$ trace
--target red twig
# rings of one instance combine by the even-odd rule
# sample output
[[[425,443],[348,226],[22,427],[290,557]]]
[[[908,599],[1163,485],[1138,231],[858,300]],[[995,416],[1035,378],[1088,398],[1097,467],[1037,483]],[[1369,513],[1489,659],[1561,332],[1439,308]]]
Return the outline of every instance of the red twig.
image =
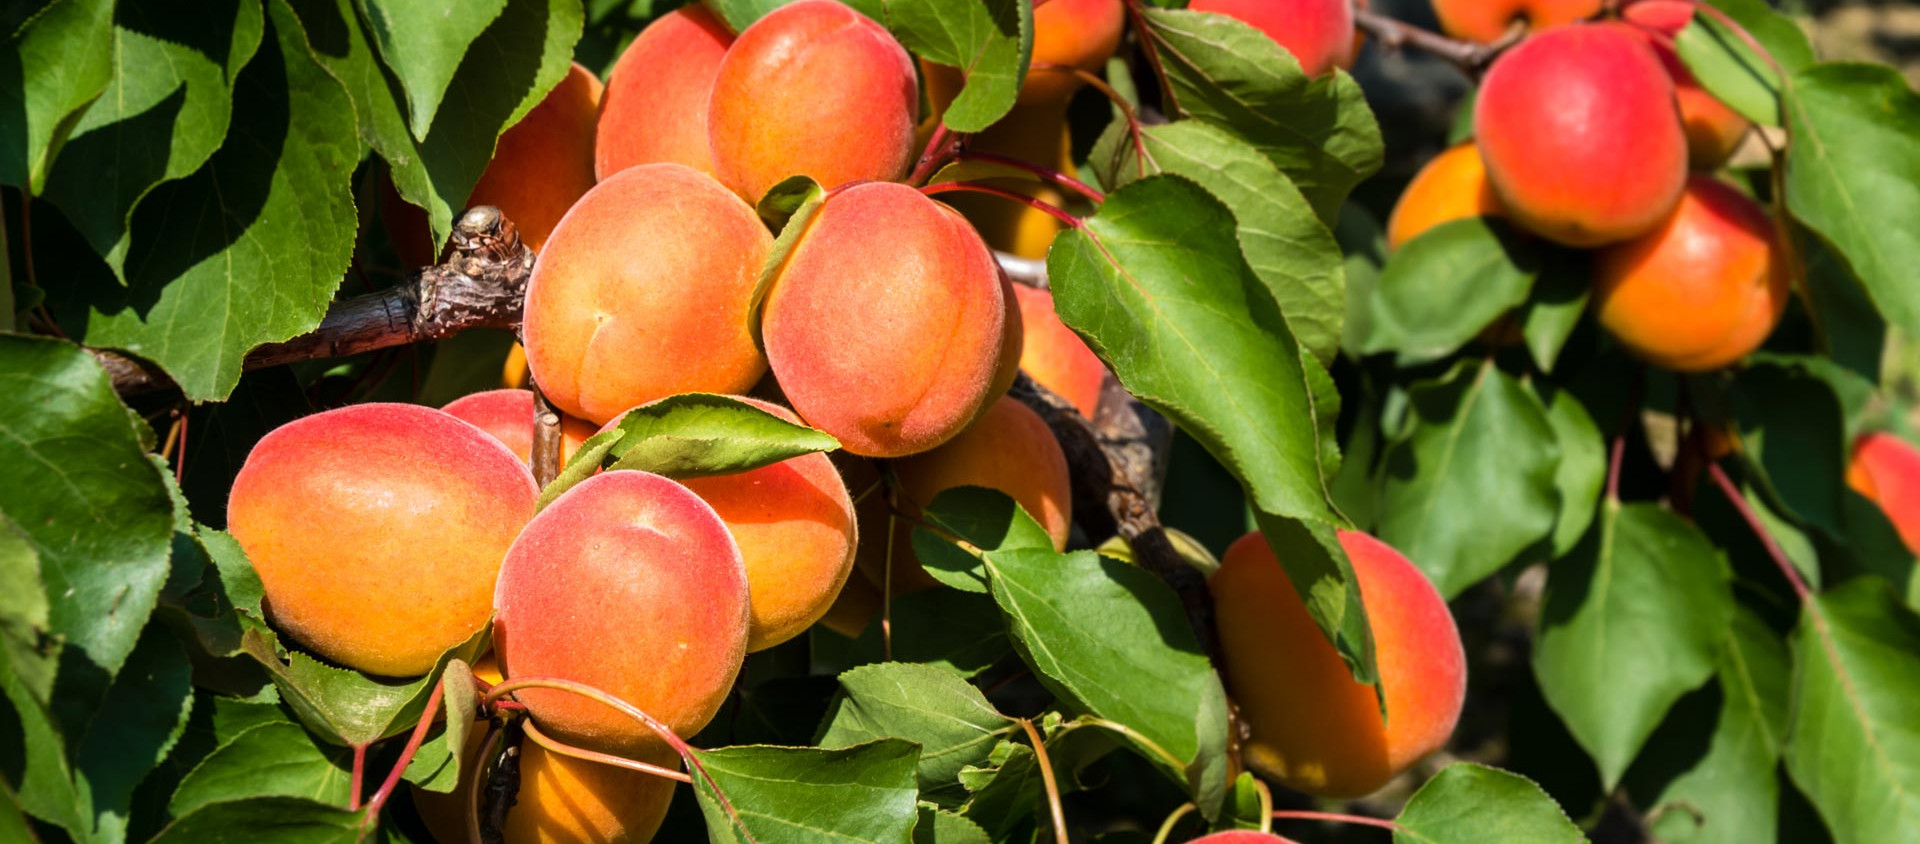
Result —
[[[1321,821],[1362,825],[1397,831],[1401,829],[1396,823],[1386,820],[1355,815],[1298,810],[1281,810],[1272,812],[1272,817],[1276,819],[1306,820]]]
[[[1523,40],[1528,33],[1524,21],[1519,21],[1496,41],[1484,44],[1456,39],[1399,21],[1390,17],[1364,9],[1355,9],[1355,27],[1374,38],[1383,48],[1398,49],[1410,46],[1449,61],[1471,76],[1479,74],[1503,52]]]
[[[1063,187],[1069,188],[1097,204],[1105,201],[1105,195],[1096,189],[1082,181],[1053,169],[1022,160],[1017,158],[987,151],[961,151],[955,156],[959,160],[976,160],[998,164],[1027,172]]]
[[[361,744],[352,747],[352,761],[350,781],[349,811],[356,811],[360,808],[366,758],[367,745]]]
[[[1803,604],[1809,603],[1811,591],[1782,548],[1772,536],[1758,516],[1718,463],[1708,463],[1708,472],[1718,487],[1747,523],[1789,583]]]
[[[948,192],[975,192],[996,196],[1020,203],[1044,212],[1071,228],[1083,228],[1083,222],[1078,218],[1050,204],[1016,192],[991,186],[967,182],[947,182],[926,186],[920,189],[923,194],[930,196]]]
[[[1610,448],[1606,489],[1607,500],[1615,502],[1619,501],[1618,492],[1626,438],[1640,409],[1645,373],[1644,367],[1635,367],[1628,398]]]
[[[942,121],[935,129],[908,179],[908,183],[916,185],[923,184],[942,166],[952,159],[957,152],[965,136],[951,132]]]
[[[444,683],[435,682],[421,717],[400,754],[379,789],[366,804],[366,814],[363,825],[369,828],[377,825],[380,812],[402,779],[406,769],[424,741],[441,706],[444,693]]]

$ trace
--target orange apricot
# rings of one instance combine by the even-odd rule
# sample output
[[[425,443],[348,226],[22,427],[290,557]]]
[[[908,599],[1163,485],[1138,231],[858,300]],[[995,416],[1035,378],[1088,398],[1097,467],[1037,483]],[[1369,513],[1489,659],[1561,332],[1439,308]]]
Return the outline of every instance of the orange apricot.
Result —
[[[1480,216],[1502,216],[1502,208],[1487,179],[1485,165],[1474,142],[1467,142],[1446,150],[1428,162],[1414,177],[1395,205],[1387,224],[1387,242],[1390,249],[1396,249],[1423,233],[1446,222]]]
[[[455,400],[441,408],[446,412],[479,428],[505,445],[524,462],[530,462],[533,442],[534,397],[531,391],[522,389],[497,389],[468,395]],[[561,461],[563,465],[596,430],[583,420],[561,415]]]
[[[1459,718],[1464,700],[1466,669],[1461,637],[1445,602],[1424,575],[1395,549],[1366,534],[1342,530],[1338,538],[1349,556],[1366,607],[1379,675],[1384,685],[1387,716],[1383,721],[1375,687],[1354,682],[1344,661],[1315,624],[1289,578],[1260,533],[1249,534],[1230,546],[1209,582],[1216,604],[1218,630],[1232,692],[1253,734],[1242,751],[1245,764],[1264,777],[1314,795],[1355,798],[1372,792],[1422,757],[1445,744]]]
[[[499,208],[516,226],[523,242],[537,252],[543,248],[552,231],[573,204],[595,185],[594,158],[594,133],[603,85],[592,73],[576,62],[552,91],[519,122],[501,135],[489,164],[469,196],[468,207],[491,205]]]
[[[1052,296],[1049,291],[1016,284],[1012,289],[1018,302],[1025,339],[1019,365],[1033,380],[1069,401],[1086,417],[1092,418],[1096,412],[1105,381],[1106,371],[1104,364],[1077,334],[1067,327],[1056,313]]]
[[[528,286],[523,331],[530,370],[548,399],[561,411],[599,424],[632,407],[681,392],[745,393],[762,377],[767,366],[748,329],[748,305],[773,239],[752,209],[710,177],[680,164],[644,164],[621,171],[589,192],[564,219],[535,266]]]
[[[721,60],[734,39],[731,31],[704,6],[695,2],[653,21],[622,53],[611,72],[596,132],[595,171],[601,180],[633,165],[661,162],[679,163],[710,174],[713,170],[708,129],[709,104]]]
[[[1320,76],[1335,68],[1350,65],[1356,47],[1352,0],[1194,0],[1188,5],[1189,10],[1224,14],[1240,20],[1260,30],[1294,57],[1309,76]]]
[[[1516,21],[1525,21],[1530,32],[1538,32],[1594,17],[1602,11],[1603,0],[1434,0],[1434,9],[1444,32],[1451,36],[1481,43],[1492,43],[1501,39]]]
[[[1749,130],[1749,122],[1702,87],[1675,52],[1672,41],[1690,22],[1694,12],[1692,3],[1685,0],[1643,0],[1621,10],[1624,19],[1639,28],[1674,81],[1689,148],[1691,166],[1698,170],[1715,170],[1729,159]]]
[[[1871,433],[1856,439],[1846,473],[1847,483],[1852,489],[1880,506],[1900,535],[1907,549],[1920,555],[1920,451],[1903,439],[1889,433]]]
[[[708,111],[710,152],[717,177],[748,202],[756,202],[774,185],[793,175],[809,175],[829,189],[860,180],[896,180],[905,176],[912,159],[920,96],[912,58],[884,27],[835,0],[801,0],[768,13],[742,32],[720,63]]]
[[[1603,23],[1562,27],[1531,38],[1500,56],[1488,71],[1475,104],[1475,136],[1490,181],[1508,216],[1535,233],[1568,246],[1591,247],[1630,239],[1655,228],[1674,206],[1686,184],[1689,152],[1672,81],[1643,37],[1623,23]]]
[[[228,504],[228,526],[260,577],[272,623],[318,655],[346,667],[378,675],[411,676],[427,673],[441,654],[476,633],[488,621],[493,584],[509,545],[533,514],[537,489],[527,466],[499,442],[473,426],[439,410],[411,405],[374,403],[350,406],[297,419],[272,431],[256,443],[234,481]]]
[[[1052,0],[1035,9],[1033,15],[1034,40],[1029,71],[1024,79],[1019,99],[1020,104],[1063,103],[1082,87],[1082,81],[1069,67],[1096,74],[1102,71],[1119,46],[1125,21],[1123,0]]]
[[[1752,352],[1767,338],[1784,309],[1789,291],[1785,264],[1778,254],[1773,223],[1763,208],[1733,188],[1703,175],[1692,178],[1681,202],[1659,227],[1642,237],[1598,251],[1594,261],[1593,307],[1602,326],[1637,356],[1664,368],[1693,372],[1721,368]]]

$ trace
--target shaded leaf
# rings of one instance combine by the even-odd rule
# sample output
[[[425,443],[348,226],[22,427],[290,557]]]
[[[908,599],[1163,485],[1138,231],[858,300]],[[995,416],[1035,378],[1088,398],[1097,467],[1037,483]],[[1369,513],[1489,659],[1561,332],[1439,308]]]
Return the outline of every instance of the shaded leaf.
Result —
[[[1838,396],[1827,381],[1777,361],[1758,361],[1735,376],[1731,391],[1733,420],[1739,435],[1739,455],[1764,493],[1784,506],[1784,511],[1836,536],[1842,535],[1841,498],[1843,475],[1834,468],[1846,465],[1848,454],[1844,415]]]
[[[980,132],[1007,114],[1020,94],[1033,44],[1032,4],[1018,0],[851,0],[850,4],[879,21],[912,53],[934,63],[959,69],[965,83],[941,117],[944,124],[955,132]]]
[[[262,626],[247,629],[241,638],[245,653],[267,668],[283,700],[306,727],[325,740],[345,746],[362,746],[412,729],[420,720],[434,685],[451,660],[472,661],[488,649],[491,631],[490,622],[466,641],[442,654],[429,674],[418,678],[381,678],[330,666],[300,651],[282,651],[274,633]]]
[[[1532,781],[1511,773],[1470,763],[1458,763],[1445,768],[1411,797],[1396,821],[1400,828],[1394,832],[1394,844],[1574,844],[1587,840],[1557,804]]]
[[[345,748],[319,746],[303,728],[288,721],[260,725],[239,734],[209,755],[179,783],[169,806],[174,816],[184,816],[210,803],[268,796],[301,797],[332,805],[345,805],[349,798],[351,755]]]
[[[965,817],[935,807],[929,804],[922,804],[912,838],[913,844],[991,844],[991,840],[981,827]]]
[[[357,844],[361,836],[361,813],[308,800],[285,797],[267,797],[245,800],[210,803],[170,824],[150,844],[247,844],[271,840],[277,844]]]
[[[1560,460],[1555,469],[1555,486],[1559,492],[1559,514],[1552,534],[1551,555],[1556,559],[1571,551],[1590,527],[1605,481],[1607,469],[1607,450],[1605,441],[1593,419],[1577,398],[1568,390],[1553,390],[1545,402],[1547,415],[1560,449]]]
[[[112,35],[113,0],[55,0],[37,11],[8,37],[5,57],[0,59],[0,115],[8,130],[0,133],[0,182],[38,194],[46,183],[52,165],[73,127],[75,115],[100,96],[111,82],[114,47]]]
[[[996,711],[980,692],[957,674],[933,667],[898,662],[854,668],[839,676],[844,693],[836,700],[817,743],[823,747],[841,747],[895,736],[920,744],[917,773],[921,799],[949,808],[965,803],[967,792],[956,780],[962,768],[982,764],[997,741],[1015,729],[1014,721]]]
[[[1704,89],[1750,120],[1775,127],[1781,123],[1779,91],[1781,82],[1771,63],[1753,51],[1746,41],[1711,14],[1697,12],[1687,27],[1675,38],[1675,51]],[[1792,74],[1816,61],[1809,39],[1796,22],[1772,9],[1764,0],[1713,0],[1711,2],[1754,38],[1787,73]]]
[[[503,11],[507,0],[359,0],[381,59],[397,78],[408,102],[409,124],[416,139],[425,139],[441,101],[470,46]]]
[[[977,675],[1013,652],[1005,626],[997,607],[989,596],[946,589],[925,589],[892,598],[891,655],[894,660],[950,669],[968,678]],[[868,662],[881,662],[883,649],[881,625],[876,617],[855,643],[855,657]]]
[[[815,844],[819,842],[870,842],[874,844],[909,844],[918,816],[915,781],[916,747],[908,741],[889,739],[837,750],[759,746],[740,746],[694,752],[701,767],[694,769],[695,792],[708,825],[709,839],[717,844],[734,844],[750,840],[763,844]]]
[[[1369,302],[1369,331],[1358,349],[1364,353],[1395,351],[1402,365],[1430,362],[1452,354],[1501,316],[1526,301],[1543,262],[1536,243],[1498,219],[1478,217],[1446,222],[1396,249],[1373,288]]]

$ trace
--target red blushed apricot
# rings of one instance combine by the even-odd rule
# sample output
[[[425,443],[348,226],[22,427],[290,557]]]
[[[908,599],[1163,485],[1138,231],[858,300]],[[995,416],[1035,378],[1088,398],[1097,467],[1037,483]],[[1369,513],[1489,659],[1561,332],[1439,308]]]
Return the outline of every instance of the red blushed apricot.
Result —
[[[1696,170],[1715,170],[1729,159],[1749,129],[1748,121],[1702,88],[1674,51],[1673,40],[1693,18],[1693,4],[1684,0],[1642,0],[1622,10],[1623,19],[1639,28],[1674,81],[1688,144],[1691,164]]]
[[[1626,24],[1605,23],[1562,27],[1529,39],[1496,59],[1485,78],[1475,105],[1475,135],[1491,184],[1511,219],[1537,234],[1568,246],[1591,247],[1633,238],[1656,227],[1675,205],[1688,177],[1688,150],[1672,80],[1644,39]]]
[[[977,234],[960,214],[905,185],[875,182],[850,186],[831,193],[796,241],[776,279],[764,307],[762,330],[767,359],[793,408],[809,424],[836,437],[848,451],[864,456],[898,457],[925,451],[951,438],[975,418],[991,394],[1005,339],[1007,311],[998,264]]]
[[[444,411],[479,428],[504,444],[523,462],[530,462],[533,436],[532,425],[535,404],[532,391],[520,389],[499,389],[464,396],[444,406]],[[572,456],[583,442],[596,432],[592,426],[578,419],[562,415],[562,464]]]
[[[999,268],[999,277],[1004,308],[1004,325],[1001,344],[986,404],[982,408],[982,413],[996,400],[1007,394],[1018,375],[1025,348],[1024,314],[1017,297],[1015,286],[1004,270]]]
[[[1033,380],[1069,401],[1085,416],[1092,418],[1097,410],[1106,374],[1105,366],[1080,337],[1064,324],[1057,315],[1051,292],[1017,284],[1012,288],[1018,302],[1025,338],[1020,366]]]
[[[835,0],[801,0],[774,10],[744,30],[720,63],[709,107],[709,140],[714,169],[720,180],[749,202],[757,202],[770,187],[793,175],[809,175],[829,189],[860,180],[896,180],[905,176],[912,159],[920,96],[913,63],[908,53],[883,27]]]
[[[492,586],[510,544],[533,514],[537,489],[530,471],[506,447],[477,428],[438,410],[406,404],[361,404],[312,415],[276,428],[256,444],[234,481],[228,504],[229,528],[260,577],[273,625],[324,658],[356,670],[389,677],[425,674],[444,651],[474,635],[488,620]]]
[[[1052,0],[1035,9],[1033,15],[1034,39],[1030,68],[1023,82],[1019,103],[1028,105],[1063,102],[1079,90],[1083,82],[1067,68],[1075,68],[1092,73],[1100,73],[1119,46],[1125,21],[1123,0]]]
[[[1604,0],[1434,0],[1434,8],[1443,30],[1451,36],[1481,43],[1490,43],[1500,40],[1515,22],[1524,20],[1533,33],[1591,18],[1600,14]]]
[[[899,486],[895,503],[906,516],[893,530],[893,594],[939,585],[918,563],[910,540],[915,516],[942,491],[972,485],[999,490],[1010,496],[1047,531],[1057,551],[1065,547],[1072,515],[1071,484],[1065,456],[1047,423],[1035,412],[1014,398],[1002,397],[971,427],[940,448],[895,462],[894,469]],[[860,560],[865,575],[877,586],[886,582],[885,558],[866,554]]]
[[[1773,223],[1764,209],[1733,188],[1703,175],[1692,178],[1681,202],[1660,227],[1640,238],[1599,251],[1595,256],[1593,306],[1601,324],[1628,349],[1654,365],[1682,371],[1704,371],[1726,366],[1756,349],[1770,333],[1785,306],[1788,294],[1787,269],[1777,253]]]
[[[1233,693],[1253,733],[1242,754],[1248,766],[1263,776],[1307,793],[1331,797],[1358,797],[1372,792],[1422,757],[1444,745],[1457,722],[1463,706],[1466,677],[1465,658],[1458,630],[1444,600],[1420,571],[1395,550],[1369,535],[1343,530],[1338,536],[1351,561],[1367,611],[1379,674],[1385,689],[1387,718],[1383,721],[1374,687],[1354,682],[1344,662],[1314,623],[1288,577],[1260,533],[1249,534],[1231,545],[1208,583],[1215,598],[1218,630]]]
[[[1920,452],[1906,441],[1888,433],[1871,433],[1856,440],[1846,476],[1849,487],[1879,505],[1898,532],[1909,550],[1920,555]]]
[[[601,180],[634,165],[662,162],[679,163],[710,174],[714,170],[709,145],[708,106],[721,61],[734,39],[732,33],[702,4],[687,5],[654,21],[624,50],[611,72],[597,127],[595,151],[595,171]]]
[[[523,331],[531,373],[551,402],[564,412],[599,424],[632,407],[682,392],[742,393],[752,388],[767,367],[749,332],[747,314],[754,288],[773,239],[751,208],[706,175],[679,164],[649,164],[626,169],[594,188],[569,212],[538,259],[529,282]]]
[[[1480,216],[1502,216],[1502,208],[1487,179],[1485,165],[1474,142],[1467,142],[1451,148],[1432,159],[1418,172],[1396,204],[1388,221],[1387,240],[1390,249],[1396,249],[1421,234],[1446,222]]]
[[[1319,76],[1351,62],[1355,47],[1353,7],[1352,0],[1194,0],[1187,6],[1190,10],[1223,14],[1245,22],[1260,30],[1294,57],[1309,76]]]
[[[500,136],[492,160],[469,196],[468,206],[495,205],[517,226],[521,239],[537,252],[543,248],[552,231],[573,204],[595,185],[594,158],[594,133],[603,85],[590,71],[576,63],[554,89],[518,123]]]

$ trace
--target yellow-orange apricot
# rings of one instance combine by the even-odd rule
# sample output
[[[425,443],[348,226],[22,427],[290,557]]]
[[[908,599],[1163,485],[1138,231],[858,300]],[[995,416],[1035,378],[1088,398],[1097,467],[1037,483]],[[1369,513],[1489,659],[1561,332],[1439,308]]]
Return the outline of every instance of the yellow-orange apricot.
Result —
[[[1101,72],[1118,47],[1125,21],[1123,0],[1052,0],[1035,9],[1033,15],[1034,38],[1030,68],[1023,82],[1019,102],[1023,104],[1063,103],[1084,84],[1068,67],[1095,73]]]
[[[575,63],[553,90],[518,123],[500,136],[492,160],[469,196],[468,206],[493,205],[515,224],[522,240],[537,252],[543,248],[552,231],[573,204],[595,185],[594,160],[594,133],[603,85],[589,70]]]
[[[1019,305],[1025,339],[1019,365],[1033,380],[1069,401],[1085,416],[1091,419],[1097,410],[1106,375],[1105,366],[1080,337],[1064,324],[1056,313],[1052,295],[1048,291],[1017,284],[1013,289]]]
[[[1672,41],[1693,18],[1693,4],[1685,0],[1642,0],[1623,9],[1622,17],[1639,28],[1673,79],[1688,142],[1691,166],[1698,170],[1713,170],[1724,164],[1733,153],[1749,129],[1749,122],[1702,87],[1675,52]]]
[[[305,417],[276,428],[255,445],[235,479],[228,503],[228,526],[260,577],[272,623],[318,655],[350,668],[378,675],[412,676],[426,673],[442,653],[478,632],[488,619],[494,580],[510,544],[532,516],[537,489],[528,468],[508,448],[475,427],[441,411],[412,405],[375,403],[350,406]]]
[[[1888,433],[1871,433],[1861,437],[1855,442],[1846,475],[1850,487],[1879,506],[1897,530],[1908,550],[1920,555],[1920,451],[1906,441]]]
[[[977,234],[960,214],[904,185],[874,182],[841,188],[829,195],[790,249],[765,302],[762,330],[767,359],[793,409],[809,424],[836,437],[847,450],[864,456],[897,457],[928,450],[953,437],[977,416],[991,394],[1003,352],[1008,311],[998,264]]]
[[[1537,32],[1591,18],[1602,12],[1603,0],[1434,0],[1434,8],[1444,32],[1452,36],[1481,43],[1492,43],[1501,39],[1515,22],[1524,20],[1531,32]]]
[[[444,411],[477,427],[507,446],[523,463],[531,460],[533,434],[534,398],[531,391],[522,389],[499,389],[472,394],[457,399],[443,407]],[[561,415],[561,460],[563,465],[596,430],[583,420]]]
[[[1366,609],[1388,713],[1383,721],[1375,687],[1354,682],[1345,663],[1312,619],[1289,578],[1260,533],[1249,534],[1232,544],[1208,582],[1216,602],[1217,624],[1232,693],[1253,733],[1242,754],[1248,766],[1264,777],[1308,793],[1332,797],[1358,797],[1374,791],[1422,757],[1446,744],[1465,702],[1466,665],[1459,632],[1445,602],[1424,575],[1397,551],[1369,535],[1341,530],[1339,539],[1350,558]]]
[[[602,180],[633,165],[661,162],[679,163],[710,174],[713,170],[708,131],[708,108],[720,62],[733,40],[732,32],[704,6],[695,2],[653,21],[623,52],[611,71],[596,133],[595,171]]]
[[[1692,178],[1681,202],[1659,228],[1639,238],[1602,250],[1595,255],[1592,303],[1600,323],[1631,351],[1654,365],[1682,371],[1703,371],[1724,367],[1758,348],[1770,333],[1785,306],[1788,294],[1787,270],[1777,251],[1773,223],[1763,208],[1733,188],[1703,175]]]
[[[649,473],[621,469],[596,475],[565,492],[527,525],[501,564],[495,596],[495,652],[507,678],[556,677],[595,687],[641,709],[685,738],[705,726],[727,696],[744,657],[750,619],[747,577],[739,548],[714,509],[682,485]],[[665,748],[664,740],[633,719],[601,703],[567,692],[530,688],[514,694],[544,731],[556,739],[591,749],[627,755]]]
[[[880,25],[835,0],[800,0],[772,11],[742,32],[720,63],[708,111],[710,152],[717,177],[748,202],[757,202],[769,188],[793,175],[809,175],[828,189],[860,180],[895,180],[905,176],[914,154],[915,125],[919,115],[919,91],[913,63],[905,49]]]
[[[1352,0],[1194,0],[1188,5],[1189,10],[1224,14],[1243,21],[1260,30],[1294,57],[1309,76],[1321,76],[1334,68],[1350,65],[1356,48]]]
[[[753,387],[767,367],[748,330],[748,305],[773,239],[752,209],[708,176],[680,164],[648,164],[625,169],[591,190],[568,214],[537,261],[528,286],[523,331],[531,373],[550,401],[563,412],[599,424],[632,407],[682,392],[741,393]]]
[[[1475,144],[1467,142],[1448,149],[1428,162],[1416,175],[1395,205],[1387,225],[1387,242],[1390,249],[1396,249],[1423,233],[1446,222],[1479,216],[1499,216],[1503,213],[1499,201],[1487,180],[1485,166]]]
[[[1475,104],[1475,137],[1491,184],[1508,216],[1530,231],[1565,245],[1588,248],[1633,238],[1655,228],[1673,208],[1687,180],[1688,150],[1672,80],[1642,36],[1625,24],[1611,22],[1561,27],[1531,38],[1500,56],[1488,71]]]

